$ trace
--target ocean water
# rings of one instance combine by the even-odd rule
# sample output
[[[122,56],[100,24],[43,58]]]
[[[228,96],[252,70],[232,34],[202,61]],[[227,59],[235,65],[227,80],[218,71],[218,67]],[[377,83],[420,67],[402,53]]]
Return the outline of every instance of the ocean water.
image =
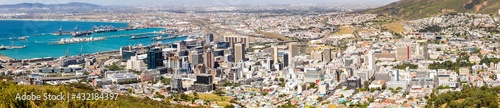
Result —
[[[58,30],[62,26],[63,31],[73,31],[73,30],[77,24],[79,30],[90,30],[95,25],[99,26],[102,25],[111,25],[117,28],[127,27],[127,23],[92,22],[59,21],[38,21],[16,20],[0,20],[0,45],[20,45],[18,46],[26,45],[27,47],[22,49],[0,50],[0,53],[14,59],[25,59],[49,57],[57,57],[64,56],[68,51],[68,56],[93,53],[98,52],[117,50],[122,46],[143,44],[144,45],[148,45],[152,43],[151,38],[155,36],[150,36],[150,38],[136,39],[132,40],[130,35],[140,33],[145,33],[163,30],[160,28],[153,28],[123,31],[100,33],[94,33],[88,37],[107,37],[106,40],[90,42],[58,45],[60,44],[54,44],[64,38],[71,38],[71,34],[58,36],[51,33]],[[178,37],[178,38],[163,40],[162,43],[169,43],[186,39],[188,37]],[[18,40],[17,37],[28,36],[27,40]],[[128,35],[123,37],[115,37],[120,35]]]

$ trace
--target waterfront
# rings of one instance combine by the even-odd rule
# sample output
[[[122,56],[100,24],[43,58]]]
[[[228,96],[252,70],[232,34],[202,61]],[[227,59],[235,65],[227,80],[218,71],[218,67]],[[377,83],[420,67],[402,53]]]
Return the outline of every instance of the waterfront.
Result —
[[[58,36],[51,34],[61,26],[63,26],[63,31],[71,31],[77,24],[79,30],[90,30],[95,25],[111,25],[118,28],[127,27],[127,23],[90,22],[79,22],[71,21],[67,22],[63,21],[36,21],[6,20],[0,20],[0,23],[4,24],[4,26],[0,28],[0,45],[17,45],[21,46],[25,45],[28,47],[21,49],[1,50],[0,53],[13,59],[23,59],[64,56],[68,50],[68,56],[83,54],[87,54],[106,51],[118,50],[120,46],[135,45],[141,44],[148,45],[152,43],[151,38],[139,39],[131,40],[129,36],[123,36],[133,34],[153,32],[162,30],[162,28],[152,28],[124,31],[101,33],[96,33],[89,36],[94,37],[107,37],[106,40],[91,42],[68,44],[60,45],[52,44],[64,38],[71,38],[71,34]],[[168,43],[185,39],[185,36],[180,38],[177,38],[160,41],[163,43]],[[25,40],[18,40],[17,37],[30,36]]]

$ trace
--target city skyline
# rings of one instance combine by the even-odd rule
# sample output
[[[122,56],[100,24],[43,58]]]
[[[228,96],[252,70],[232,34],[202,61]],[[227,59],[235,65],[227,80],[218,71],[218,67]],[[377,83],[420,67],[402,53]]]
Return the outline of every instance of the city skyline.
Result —
[[[89,3],[108,6],[157,6],[180,5],[246,5],[248,4],[253,5],[264,4],[262,5],[277,4],[295,4],[318,3],[328,3],[337,4],[358,3],[356,4],[363,3],[375,3],[386,4],[397,1],[399,0],[352,0],[348,1],[336,0],[329,1],[323,0],[311,0],[307,1],[297,0],[273,0],[275,1],[259,0],[248,1],[240,0],[186,0],[182,1],[170,0],[144,0],[140,1],[130,0],[104,0],[106,1],[94,0],[81,1],[73,0],[19,0],[15,1],[9,0],[0,0],[1,5],[9,4],[28,3],[33,3],[56,4],[63,4],[71,2],[78,2]]]

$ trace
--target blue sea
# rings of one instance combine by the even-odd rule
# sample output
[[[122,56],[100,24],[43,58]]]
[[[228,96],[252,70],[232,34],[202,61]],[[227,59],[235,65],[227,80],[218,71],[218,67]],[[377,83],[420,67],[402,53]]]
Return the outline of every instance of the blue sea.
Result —
[[[126,28],[128,24],[126,23],[98,22],[63,21],[40,21],[18,20],[0,20],[0,45],[10,46],[11,45],[16,45],[20,46],[25,45],[28,47],[22,49],[0,50],[0,53],[14,59],[25,59],[49,57],[57,57],[64,56],[68,50],[68,56],[83,54],[88,54],[98,52],[117,50],[122,46],[135,45],[141,44],[146,45],[153,43],[151,40],[152,36],[150,38],[136,39],[132,40],[130,36],[120,37],[115,37],[121,35],[127,35],[152,32],[162,30],[162,28],[152,28],[123,31],[100,33],[94,33],[88,37],[108,37],[107,40],[90,42],[58,45],[60,44],[53,44],[55,43],[63,38],[71,38],[71,34],[58,36],[51,33],[58,30],[62,26],[62,31],[72,31],[77,25],[79,31],[90,30],[94,25],[98,26],[103,25],[111,25],[117,28]],[[162,41],[162,43],[169,43],[186,39],[186,37],[181,37]],[[29,37],[25,40],[19,40],[18,37],[27,36]]]

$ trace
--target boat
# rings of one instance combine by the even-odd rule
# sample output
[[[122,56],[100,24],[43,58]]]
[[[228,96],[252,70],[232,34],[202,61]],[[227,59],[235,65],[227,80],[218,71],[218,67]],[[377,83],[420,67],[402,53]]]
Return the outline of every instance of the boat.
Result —
[[[132,39],[137,39],[148,38],[150,36],[135,36],[135,35],[130,38]]]
[[[92,32],[75,32],[71,34],[73,35],[72,36],[74,37],[87,36],[92,34]]]
[[[125,28],[126,31],[133,30],[137,30],[137,28],[133,27],[128,27],[130,28]]]
[[[156,36],[158,37],[154,37],[152,40],[152,41],[156,41],[167,40],[161,36]]]
[[[22,40],[27,40],[25,39],[29,36],[22,36],[24,37],[20,37],[17,39]]]
[[[41,34],[36,34],[36,36],[45,36],[47,34],[43,33]]]
[[[170,35],[172,36],[168,36],[167,39],[172,39],[178,37],[174,35]]]

